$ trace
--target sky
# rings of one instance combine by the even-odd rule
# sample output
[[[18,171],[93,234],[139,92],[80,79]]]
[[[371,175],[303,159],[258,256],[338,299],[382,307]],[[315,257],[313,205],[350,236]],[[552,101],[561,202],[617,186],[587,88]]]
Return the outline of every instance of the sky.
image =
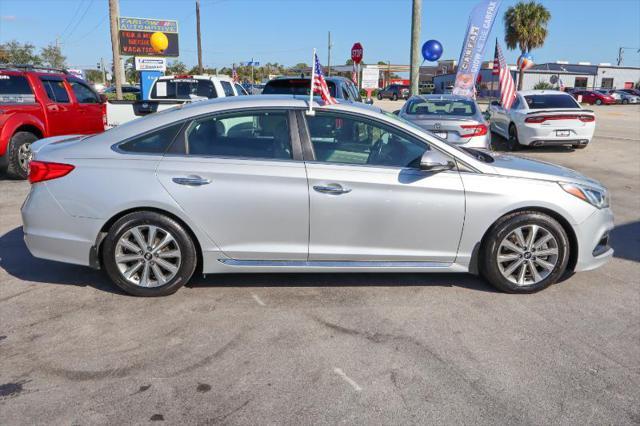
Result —
[[[253,59],[262,63],[273,62],[290,65],[301,62],[310,63],[313,47],[317,48],[322,64],[327,61],[327,32],[332,31],[332,64],[343,64],[350,56],[351,45],[358,40],[364,47],[364,62],[390,61],[395,64],[408,64],[411,26],[411,0],[201,0],[201,20],[204,64],[209,67],[220,67]],[[545,46],[532,52],[536,64],[564,60],[574,63],[579,61],[615,63],[619,46],[636,48],[625,51],[625,66],[640,66],[640,0],[540,0],[552,14]],[[41,48],[58,38],[70,68],[94,68],[102,56],[108,63],[111,59],[111,52],[108,13],[108,0],[0,0],[0,43],[12,40],[29,42]],[[445,47],[442,59],[458,59],[470,11],[479,0],[423,0],[421,40],[436,39]],[[195,0],[120,0],[120,16],[168,19],[177,20],[179,26],[180,60],[190,66],[196,64]],[[486,60],[492,59],[495,36],[502,41],[504,37],[502,14],[517,0],[504,0],[484,55]],[[520,52],[504,50],[507,61],[514,64]]]

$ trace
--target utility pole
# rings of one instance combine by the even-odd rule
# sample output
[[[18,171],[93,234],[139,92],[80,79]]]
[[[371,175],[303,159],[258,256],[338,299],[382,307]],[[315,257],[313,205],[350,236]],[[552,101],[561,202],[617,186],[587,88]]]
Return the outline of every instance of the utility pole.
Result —
[[[200,15],[200,0],[196,0],[196,10],[197,32],[197,46],[198,62],[199,74],[203,74],[202,52],[201,39]]]
[[[327,75],[330,76],[331,76],[331,50],[332,46],[331,39],[331,33],[329,30],[328,35],[328,50],[327,69]]]
[[[419,79],[420,57],[420,47],[419,45],[421,29],[421,20],[422,14],[421,12],[422,0],[413,0],[412,13],[411,38],[410,67],[410,87],[412,95],[417,95],[419,90]]]
[[[102,80],[104,85],[106,85],[106,71],[104,62],[104,58],[101,57],[100,62],[100,67],[102,71]]]
[[[118,30],[119,6],[119,0],[109,0],[109,4],[110,26],[112,47],[113,61],[113,76],[115,80],[116,92],[116,100],[123,100],[122,91],[122,74],[121,70],[122,68],[121,64],[119,39]]]

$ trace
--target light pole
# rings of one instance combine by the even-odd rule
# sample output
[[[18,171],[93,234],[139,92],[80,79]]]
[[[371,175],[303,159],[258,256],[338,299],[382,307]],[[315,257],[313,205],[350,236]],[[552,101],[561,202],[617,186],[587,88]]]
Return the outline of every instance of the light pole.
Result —
[[[421,20],[422,12],[421,14],[422,0],[413,0],[412,13],[411,40],[410,69],[410,86],[412,95],[417,95],[419,87],[420,50],[419,42],[421,30]]]

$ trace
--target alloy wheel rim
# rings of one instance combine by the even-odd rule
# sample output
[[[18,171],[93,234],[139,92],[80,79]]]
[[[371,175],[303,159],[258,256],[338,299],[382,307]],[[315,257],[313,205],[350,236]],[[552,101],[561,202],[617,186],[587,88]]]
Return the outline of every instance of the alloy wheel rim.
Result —
[[[181,250],[175,238],[169,231],[154,225],[139,225],[128,230],[121,236],[116,245],[115,252],[115,262],[122,277],[128,282],[136,286],[148,288],[162,286],[171,281],[178,273],[181,263]]]
[[[521,226],[513,230],[501,241],[497,253],[497,261],[498,267],[503,277],[518,286],[528,286],[536,284],[547,278],[555,268],[559,260],[559,248],[557,240],[550,231],[539,225],[533,224]]]
[[[18,160],[20,167],[24,170],[28,170],[29,164],[32,158],[31,143],[23,143],[18,149]]]

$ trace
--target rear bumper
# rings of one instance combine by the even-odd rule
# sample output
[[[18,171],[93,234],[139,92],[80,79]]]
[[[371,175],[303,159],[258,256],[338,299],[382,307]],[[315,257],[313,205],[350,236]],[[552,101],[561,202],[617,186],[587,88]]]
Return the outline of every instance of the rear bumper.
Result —
[[[578,257],[575,269],[576,272],[592,270],[601,266],[612,258],[614,251],[609,245],[609,234],[614,227],[613,213],[610,208],[598,210],[583,222],[575,227],[576,235],[578,242]]]
[[[74,264],[89,266],[91,249],[102,225],[100,220],[71,216],[61,207],[48,190],[45,182],[33,186],[31,191],[24,203],[21,210],[25,243],[33,256],[40,258]]]
[[[518,139],[520,144],[530,146],[548,146],[571,145],[586,145],[591,142],[594,132],[595,126],[592,122],[586,125],[578,127],[558,127],[544,126],[537,124],[530,125],[524,124],[518,127]],[[558,136],[557,131],[562,131],[569,130],[569,136]]]

